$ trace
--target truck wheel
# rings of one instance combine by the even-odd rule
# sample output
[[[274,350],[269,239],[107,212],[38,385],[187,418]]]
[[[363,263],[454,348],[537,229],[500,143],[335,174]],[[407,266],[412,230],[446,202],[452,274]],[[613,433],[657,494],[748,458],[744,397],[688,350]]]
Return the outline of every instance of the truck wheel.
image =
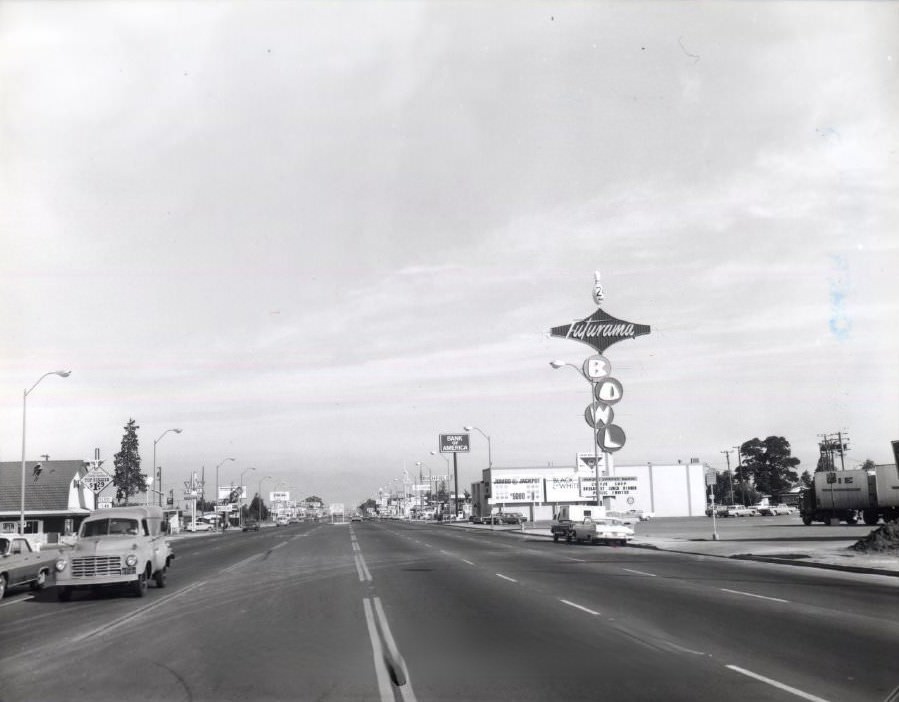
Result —
[[[863,519],[865,524],[869,526],[873,526],[877,524],[878,519],[878,515],[876,511],[870,510],[865,510],[863,513]]]
[[[5,594],[6,586],[6,575],[0,575],[0,599],[2,599]]]
[[[167,567],[163,567],[154,574],[154,581],[157,588],[164,588],[166,585],[166,575]]]
[[[61,602],[67,602],[71,599],[72,593],[72,587],[66,586],[57,588],[57,599]]]
[[[558,542],[559,540],[559,535],[556,533],[554,533],[553,536],[553,540],[554,542]]]
[[[37,579],[30,584],[30,589],[37,591],[44,589],[46,584],[47,574],[47,570],[41,570],[38,574]]]
[[[566,535],[566,542],[570,544],[571,543],[572,543],[573,536],[572,532],[568,532]]]
[[[803,524],[807,526],[811,525],[813,519],[809,516],[802,516],[802,520]]]
[[[131,587],[132,593],[139,598],[144,596],[148,586],[146,572],[141,572],[138,577],[138,580],[132,582]]]
[[[857,524],[858,520],[856,517],[850,517],[846,519],[846,523],[849,525],[853,525]]]

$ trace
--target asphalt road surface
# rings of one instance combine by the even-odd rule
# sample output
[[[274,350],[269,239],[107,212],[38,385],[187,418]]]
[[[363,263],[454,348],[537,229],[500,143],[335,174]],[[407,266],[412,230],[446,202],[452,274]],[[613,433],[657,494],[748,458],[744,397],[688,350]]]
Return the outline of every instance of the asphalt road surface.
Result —
[[[121,592],[77,592],[70,603],[58,602],[52,586],[40,593],[12,592],[0,604],[0,698],[1,702],[140,700],[190,701],[279,700],[612,700],[883,700],[899,681],[899,587],[895,578],[813,570],[630,548],[559,544],[543,539],[394,521],[366,522],[347,525],[311,524],[189,538],[175,543],[177,557],[164,589],[151,588],[142,600]]]

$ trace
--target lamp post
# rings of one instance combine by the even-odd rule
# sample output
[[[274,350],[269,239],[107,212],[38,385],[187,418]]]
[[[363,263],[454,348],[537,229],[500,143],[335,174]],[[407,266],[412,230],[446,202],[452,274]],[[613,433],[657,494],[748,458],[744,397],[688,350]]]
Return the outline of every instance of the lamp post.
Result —
[[[492,468],[492,448],[491,437],[478,427],[474,426],[465,426],[462,428],[466,431],[476,431],[486,438],[488,445],[488,468]]]
[[[593,429],[594,463],[595,473],[596,505],[602,506],[602,500],[599,489],[600,479],[598,440],[596,429],[594,426]],[[595,397],[596,382],[585,374],[584,370],[576,365],[568,362],[556,360],[549,362],[552,368],[557,369],[568,366],[572,368],[591,385],[591,406],[594,401]]]
[[[50,375],[57,375],[64,378],[68,377],[72,372],[68,370],[58,370],[45,373],[28,389],[25,389],[23,393],[23,418],[22,441],[21,482],[20,509],[20,516],[19,533],[24,535],[25,531],[25,483],[26,439],[26,417],[27,397],[37,386],[44,378]]]
[[[243,488],[243,483],[244,477],[248,471],[254,471],[257,469],[254,467],[249,467],[244,470],[241,474],[239,482],[239,487]],[[243,518],[242,508],[239,511],[239,524],[242,528],[244,523]]]
[[[161,468],[156,466],[156,445],[167,433],[172,432],[179,434],[183,431],[179,428],[171,428],[164,431],[153,443],[153,470],[157,473],[159,492],[159,506],[163,508],[163,493],[164,495]]]
[[[262,520],[262,498],[261,487],[264,480],[268,479],[272,479],[271,474],[260,479],[258,485],[258,491],[257,495],[258,503],[258,518],[261,526]]]

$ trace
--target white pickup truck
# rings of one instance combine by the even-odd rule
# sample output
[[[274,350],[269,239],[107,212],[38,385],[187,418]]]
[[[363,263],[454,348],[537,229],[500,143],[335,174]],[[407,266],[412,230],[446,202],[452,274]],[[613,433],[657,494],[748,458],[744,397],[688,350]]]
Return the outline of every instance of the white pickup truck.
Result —
[[[65,552],[56,565],[57,596],[60,601],[69,601],[75,588],[94,588],[111,585],[126,585],[136,597],[143,597],[151,578],[157,587],[165,587],[167,570],[174,557],[166,535],[162,508],[155,506],[133,506],[99,510],[93,513],[82,522],[77,541],[72,550]]]

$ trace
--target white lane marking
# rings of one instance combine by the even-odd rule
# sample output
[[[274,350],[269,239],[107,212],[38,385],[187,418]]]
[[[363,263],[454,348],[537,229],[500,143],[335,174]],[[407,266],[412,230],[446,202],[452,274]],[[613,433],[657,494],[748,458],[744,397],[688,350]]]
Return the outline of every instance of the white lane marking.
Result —
[[[352,542],[352,548],[354,552],[359,552],[360,550],[360,548],[358,544],[354,542],[353,544]]]
[[[139,617],[146,613],[172,601],[180,596],[205,585],[205,582],[197,582],[155,602],[132,612],[127,615],[92,630],[73,639],[74,644],[80,642],[88,638],[110,631]]]
[[[560,602],[577,609],[593,615],[599,616],[600,614],[599,612],[592,610],[580,605],[570,601],[564,599],[560,599]]]
[[[24,594],[18,599],[7,599],[1,603],[0,602],[0,607],[10,606],[16,604],[27,601],[30,601],[34,599],[34,597],[26,594]]]
[[[371,604],[369,598],[363,598],[364,613],[372,647],[374,665],[377,679],[381,702],[394,702],[394,698],[389,673],[384,658],[382,646],[376,630]]]
[[[465,559],[460,559],[465,563],[469,565],[474,566],[475,566],[475,563]]]
[[[499,573],[496,573],[497,576],[505,580],[515,583],[519,582],[518,581],[512,578]]]
[[[722,591],[730,593],[735,594],[761,599],[783,603],[789,603],[788,600],[772,597],[755,594],[741,591],[732,590],[724,588],[720,588]]]
[[[230,573],[248,563],[262,556],[264,554],[254,554],[254,555],[240,561],[224,569],[223,569],[222,573]]]
[[[454,554],[445,550],[440,550],[440,554],[441,553],[448,556],[453,556]]]
[[[651,573],[625,568],[623,570],[634,574],[647,576],[650,577],[656,577],[656,575]]]
[[[357,554],[354,558],[355,565],[357,572],[358,577],[360,582],[364,582],[365,578],[360,564],[360,559]]]
[[[374,607],[378,622],[388,653],[392,657],[393,665],[401,671],[405,679],[405,683],[399,687],[402,699],[406,702],[415,702],[416,698],[413,690],[411,681],[406,664],[399,651],[391,632],[380,598],[376,596],[373,600]]]
[[[763,682],[784,691],[788,692],[811,702],[828,702],[825,699],[811,694],[777,681],[760,675],[739,667],[732,665],[726,665],[725,667],[736,672]]]

